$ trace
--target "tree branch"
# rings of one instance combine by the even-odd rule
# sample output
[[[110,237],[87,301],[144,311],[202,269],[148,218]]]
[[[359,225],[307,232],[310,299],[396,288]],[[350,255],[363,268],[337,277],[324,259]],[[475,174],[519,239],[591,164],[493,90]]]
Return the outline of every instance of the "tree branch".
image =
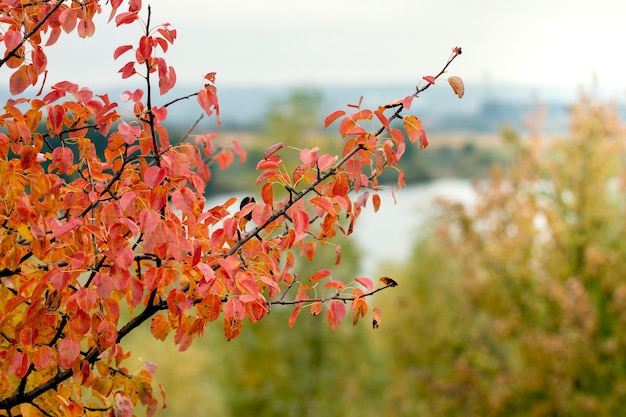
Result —
[[[0,67],[4,65],[10,58],[14,57],[18,57],[17,52],[31,36],[33,36],[39,29],[51,16],[64,2],[66,0],[58,0],[55,4],[41,19],[33,28],[32,30],[27,33],[25,33],[23,38],[17,46],[13,50],[9,51],[3,59],[0,59]]]

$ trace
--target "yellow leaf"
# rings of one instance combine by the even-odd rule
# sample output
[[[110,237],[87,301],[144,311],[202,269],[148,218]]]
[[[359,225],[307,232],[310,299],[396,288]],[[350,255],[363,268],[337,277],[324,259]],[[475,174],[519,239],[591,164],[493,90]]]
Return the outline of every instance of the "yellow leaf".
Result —
[[[18,226],[18,231],[21,236],[28,241],[32,241],[33,240],[33,236],[31,232],[30,231],[30,227],[26,224],[22,224]]]

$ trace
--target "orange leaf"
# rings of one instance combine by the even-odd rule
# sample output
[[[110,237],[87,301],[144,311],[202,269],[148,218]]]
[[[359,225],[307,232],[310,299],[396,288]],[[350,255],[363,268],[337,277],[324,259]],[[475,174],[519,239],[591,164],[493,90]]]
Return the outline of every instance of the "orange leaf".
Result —
[[[312,303],[310,307],[310,313],[315,316],[320,314],[322,311],[323,305],[321,302],[317,301],[317,302]]]
[[[21,149],[20,154],[20,166],[24,169],[29,169],[36,161],[37,153],[34,148],[35,147],[30,146],[26,146]]]
[[[343,319],[347,311],[346,305],[342,301],[336,300],[332,300],[327,311],[327,319],[332,330],[336,330]]]
[[[225,315],[223,321],[224,334],[227,340],[228,341],[232,340],[240,333],[242,326],[242,321],[233,318],[229,320]]]
[[[407,132],[410,141],[413,143],[419,140],[420,135],[420,131],[423,129],[421,120],[417,116],[407,115],[403,119],[405,131]]]
[[[21,65],[11,76],[9,82],[10,91],[11,95],[17,95],[22,93],[32,82],[29,75],[29,65]]]
[[[331,124],[339,118],[345,115],[347,113],[346,112],[342,110],[338,110],[326,116],[324,123],[324,128],[326,129]]]
[[[151,332],[155,338],[162,341],[166,338],[170,331],[171,331],[172,327],[170,323],[167,319],[165,315],[160,314],[153,317],[150,326]]]
[[[355,298],[352,302],[353,318],[353,325],[356,325],[359,319],[359,316],[363,317],[367,314],[368,306],[366,300],[362,297],[363,291],[359,289],[354,289],[352,294]]]
[[[264,202],[271,208],[273,205],[273,185],[270,183],[266,183],[262,188],[261,195]]]
[[[372,201],[374,210],[374,212],[377,212],[379,210],[381,202],[380,196],[378,194],[374,194],[372,197]]]
[[[326,288],[334,288],[340,290],[342,290],[346,288],[346,286],[342,281],[336,280],[330,280],[332,281],[328,281],[325,285]]]
[[[331,271],[327,269],[323,269],[318,271],[311,276],[309,280],[313,283],[331,275]]]
[[[456,76],[452,76],[448,78],[448,81],[454,92],[460,98],[462,98],[464,94],[464,84],[461,78],[460,78]]]
[[[302,308],[302,306],[303,305],[299,304],[294,309],[288,321],[288,324],[290,328],[293,328],[293,326]]]

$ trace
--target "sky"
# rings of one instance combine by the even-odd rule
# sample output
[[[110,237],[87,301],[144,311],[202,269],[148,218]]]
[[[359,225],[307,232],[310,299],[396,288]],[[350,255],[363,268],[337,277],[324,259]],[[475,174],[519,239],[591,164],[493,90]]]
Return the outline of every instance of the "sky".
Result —
[[[463,55],[450,67],[449,74],[459,76],[467,82],[494,84],[518,83],[539,86],[575,87],[590,84],[595,76],[602,87],[613,89],[621,94],[626,90],[626,56],[622,42],[626,37],[626,0],[528,0],[524,1],[478,0],[318,0],[314,1],[282,0],[247,1],[241,0],[151,0],[152,24],[169,22],[178,32],[178,39],[165,57],[176,70],[180,83],[201,85],[203,74],[216,71],[218,85],[280,85],[373,84],[406,83],[412,86],[425,75],[434,75],[440,70],[454,46],[463,47]],[[87,85],[105,85],[118,82],[117,71],[127,60],[112,61],[112,53],[118,45],[135,42],[142,30],[137,24],[117,31],[112,23],[107,26],[104,16],[97,23],[96,34],[92,40],[63,39],[49,52],[49,82],[68,78]]]

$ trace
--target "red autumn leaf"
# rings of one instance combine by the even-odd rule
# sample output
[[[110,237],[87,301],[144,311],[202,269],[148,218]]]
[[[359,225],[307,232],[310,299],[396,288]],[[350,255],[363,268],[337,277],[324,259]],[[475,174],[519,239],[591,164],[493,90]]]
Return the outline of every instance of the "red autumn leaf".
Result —
[[[211,116],[215,110],[217,122],[219,126],[219,107],[218,100],[215,87],[211,85],[206,86],[198,92],[197,101],[202,109],[203,109],[208,116]]]
[[[176,207],[184,213],[187,213],[191,211],[191,207],[179,189],[176,189],[171,195],[172,202],[173,202]]]
[[[354,279],[354,280],[365,287],[369,293],[370,292],[373,291],[374,287],[373,281],[370,278],[366,277],[358,277]]]
[[[350,191],[350,185],[348,179],[344,176],[339,176],[341,177],[337,177],[334,183],[332,188],[332,192],[333,196],[340,196],[347,195]],[[361,168],[361,165],[358,165],[359,168]]]
[[[140,38],[139,45],[136,51],[136,56],[138,64],[143,64],[144,62],[149,60],[152,54],[153,46],[153,39],[145,35]]]
[[[167,169],[156,166],[149,166],[144,173],[144,182],[149,188],[153,188],[161,184],[166,175]]]
[[[64,31],[68,33],[72,32],[75,28],[77,23],[78,15],[75,8],[68,7],[64,9],[59,13],[58,17]]]
[[[30,360],[27,354],[23,352],[16,352],[11,361],[10,366],[10,372],[14,374],[19,379],[23,378],[26,374],[30,365]]]
[[[46,104],[50,104],[55,101],[65,96],[66,94],[63,90],[55,89],[54,88],[41,100]],[[59,107],[63,108],[62,106]]]
[[[63,127],[63,120],[66,112],[65,108],[61,105],[51,105],[47,107],[48,115],[48,127],[52,132],[56,134],[60,133]],[[55,91],[53,91],[44,98],[44,101],[51,94]],[[64,93],[60,93],[58,94],[64,95]]]
[[[82,19],[78,22],[77,29],[77,30],[79,37],[84,38],[93,36],[95,32],[95,25],[91,19]]]
[[[44,46],[48,47],[54,45],[58,40],[62,32],[61,27],[52,27],[49,37]]]
[[[216,72],[208,72],[204,77],[205,80],[212,83],[215,83],[216,76]]]
[[[346,314],[347,310],[346,305],[342,301],[336,300],[331,300],[327,312],[327,320],[332,330],[336,330],[339,326],[340,322],[342,321]]]
[[[300,159],[306,167],[313,167],[318,158],[318,153],[316,152],[320,149],[316,147],[315,147],[311,149],[306,148],[300,151],[299,156]]]
[[[310,218],[307,212],[303,210],[300,210],[293,213],[292,216],[294,227],[296,234],[300,234],[304,232],[309,229],[310,225]]]
[[[377,110],[374,113],[381,123],[385,129],[389,129],[389,121],[387,117],[381,111]]]
[[[331,271],[328,269],[323,269],[318,271],[311,276],[309,280],[310,282],[314,283],[322,279],[331,275]]]
[[[276,294],[281,292],[281,289],[279,285],[272,279],[271,278],[264,275],[261,275],[259,279],[266,285],[270,288],[269,289],[270,297],[272,297]]]
[[[323,154],[318,158],[317,163],[317,168],[322,172],[331,167],[337,161],[338,157],[339,156],[327,154]]]
[[[365,317],[367,312],[368,308],[367,302],[363,296],[364,294],[362,290],[355,288],[352,293],[354,300],[352,301],[353,319],[353,325],[356,325],[360,317]]]
[[[420,139],[420,147],[421,149],[425,149],[428,145],[429,143],[427,139],[427,135],[425,130],[423,128],[420,132],[419,141]]]
[[[87,288],[81,288],[75,293],[75,298],[78,305],[82,310],[86,312],[90,312],[92,308],[94,308],[98,299],[97,295],[95,291]]]
[[[288,321],[288,324],[290,328],[294,328],[293,327],[298,316],[302,308],[302,304],[298,304],[294,309],[291,314]]]
[[[432,76],[424,76],[423,79],[428,82],[428,83],[432,85],[433,84],[435,84],[435,78]]]
[[[160,214],[156,211],[150,208],[146,208],[141,211],[139,218],[142,232],[146,234],[149,234],[153,232],[161,222],[161,218]]]
[[[134,62],[129,62],[123,66],[118,72],[122,74],[122,78],[124,79],[128,78],[136,73],[136,71],[134,67]]]
[[[190,308],[191,308],[191,301],[182,290],[175,288],[168,293],[167,300],[168,309],[171,315],[179,315]]]
[[[11,51],[19,46],[22,40],[22,32],[12,29],[8,29],[4,35],[4,43],[7,51]]]
[[[267,183],[262,186],[261,196],[264,202],[271,208],[273,205],[274,198],[273,191],[273,186],[271,183]]]
[[[268,220],[272,213],[271,206],[264,204],[257,204],[252,211],[252,220],[258,225],[263,225]]]
[[[97,335],[97,339],[99,347],[103,349],[109,348],[114,345],[115,345],[117,341],[118,333],[116,326],[112,323],[107,321],[102,321],[98,326],[96,330]]]
[[[256,280],[252,276],[252,275],[248,273],[239,274],[237,278],[237,286],[244,292],[254,296],[255,300],[260,293],[258,285]]]
[[[32,82],[29,72],[29,65],[21,65],[10,77],[9,82],[9,86],[11,95],[18,95],[25,91]]]
[[[41,46],[38,45],[34,47],[31,53],[32,68],[33,66],[34,71],[37,75],[42,74],[45,70],[47,66],[47,58]],[[45,77],[44,80],[45,83]]]
[[[347,113],[346,112],[342,110],[338,110],[326,116],[324,123],[324,128],[326,129],[331,124],[339,118],[345,115]]]
[[[124,12],[126,13],[121,13],[116,16],[116,25],[119,26],[126,24],[129,24],[133,22],[138,19],[139,16],[138,16],[137,12]]]
[[[115,61],[117,58],[133,48],[132,45],[122,45],[115,49],[113,56]]]
[[[158,61],[164,63],[158,65],[159,86],[160,95],[164,95],[174,87],[176,83],[176,74],[175,69],[171,66],[167,67],[163,60]],[[219,108],[217,103],[214,105],[216,113],[216,117],[219,122]]]
[[[279,150],[287,146],[287,144],[285,143],[277,143],[266,150],[263,156],[264,160],[268,160],[271,156]],[[257,169],[263,169],[258,166],[257,165]],[[277,163],[276,166],[277,168]]]
[[[84,222],[80,219],[74,219],[69,221],[61,223],[53,224],[52,222],[51,226],[54,238],[57,238],[72,230],[79,225]]]
[[[62,339],[58,342],[59,364],[62,368],[67,369],[71,369],[78,358],[80,351],[80,344],[79,340],[72,338],[67,337]]]
[[[73,166],[74,162],[74,155],[71,149],[67,147],[58,147],[53,150],[52,155],[52,162],[49,168],[50,172],[54,172],[54,170],[58,170],[60,174],[65,174]]]
[[[406,97],[402,100],[402,102],[404,110],[409,110],[411,107],[413,99],[416,96],[412,95],[410,95]]]
[[[117,392],[114,397],[116,406],[114,415],[117,417],[133,417],[133,404],[126,394],[122,392]]]

